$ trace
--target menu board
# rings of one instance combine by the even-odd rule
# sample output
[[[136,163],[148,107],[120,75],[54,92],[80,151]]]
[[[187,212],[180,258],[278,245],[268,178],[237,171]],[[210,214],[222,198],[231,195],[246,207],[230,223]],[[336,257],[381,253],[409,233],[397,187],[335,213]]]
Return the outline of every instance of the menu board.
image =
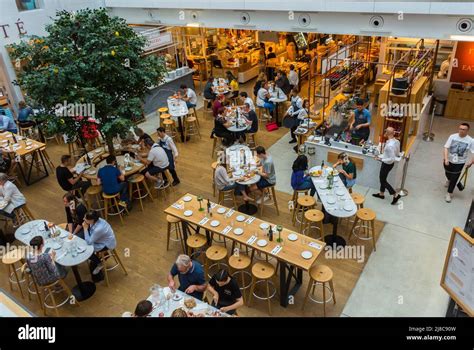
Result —
[[[474,316],[474,238],[472,238],[465,232],[461,228],[455,227],[452,233],[445,261],[441,282],[441,287],[447,291],[455,302],[460,306],[465,313],[472,317]]]
[[[466,82],[474,82],[474,42],[464,41],[458,41],[456,51],[454,59],[452,63],[452,69],[450,79],[451,82],[463,83]]]

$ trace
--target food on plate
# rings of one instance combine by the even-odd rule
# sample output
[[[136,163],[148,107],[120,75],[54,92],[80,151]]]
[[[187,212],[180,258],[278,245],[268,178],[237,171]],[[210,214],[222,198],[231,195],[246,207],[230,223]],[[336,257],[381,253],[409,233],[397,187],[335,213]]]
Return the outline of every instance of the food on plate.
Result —
[[[184,300],[184,304],[186,308],[191,309],[195,307],[196,307],[196,301],[192,298],[188,298]]]

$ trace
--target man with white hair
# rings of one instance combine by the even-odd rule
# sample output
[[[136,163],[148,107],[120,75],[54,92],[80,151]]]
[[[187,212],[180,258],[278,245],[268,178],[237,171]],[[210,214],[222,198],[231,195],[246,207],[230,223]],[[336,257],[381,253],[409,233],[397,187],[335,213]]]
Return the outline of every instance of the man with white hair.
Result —
[[[188,256],[183,254],[184,255],[179,255],[168,276],[168,285],[171,290],[176,290],[174,278],[177,274],[179,281],[179,290],[196,298],[201,300],[206,289],[207,285],[205,279],[204,271],[202,265]]]
[[[0,210],[0,214],[9,218],[14,218],[14,210],[26,204],[26,200],[23,194],[19,190],[16,185],[8,180],[8,175],[4,173],[0,173],[0,201],[4,203],[3,209]]]

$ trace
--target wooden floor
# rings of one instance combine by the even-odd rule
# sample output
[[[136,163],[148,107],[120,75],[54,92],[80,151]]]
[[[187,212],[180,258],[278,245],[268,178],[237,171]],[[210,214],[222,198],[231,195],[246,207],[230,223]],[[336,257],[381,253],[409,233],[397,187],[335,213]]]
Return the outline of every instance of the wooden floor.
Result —
[[[122,227],[118,218],[114,218],[110,221],[116,233],[118,244],[117,251],[128,253],[122,259],[128,271],[127,277],[118,268],[110,273],[110,288],[103,282],[97,283],[97,290],[93,297],[82,303],[80,307],[68,305],[60,309],[60,314],[64,316],[119,316],[125,311],[133,311],[137,302],[149,296],[149,288],[155,283],[166,284],[166,276],[179,251],[179,244],[171,242],[170,251],[166,251],[166,222],[163,210],[179,197],[188,192],[201,195],[205,198],[212,198],[211,177],[211,153],[212,141],[209,137],[212,124],[210,115],[205,116],[199,111],[202,139],[195,139],[185,144],[178,144],[180,154],[176,170],[182,182],[166,200],[160,197],[153,202],[146,202],[145,212],[141,212],[137,203]],[[59,224],[66,220],[62,200],[62,191],[56,181],[54,174],[36,184],[21,189],[27,198],[29,206],[36,218],[46,219]],[[371,245],[357,242],[365,247],[366,255],[365,261],[360,263],[353,259],[326,259],[322,253],[317,263],[325,263],[333,269],[337,304],[327,306],[327,316],[339,316],[364,267],[371,250]],[[273,316],[322,316],[322,306],[309,302],[303,312],[301,307],[309,276],[304,272],[304,284],[294,298],[294,304],[284,308],[280,307],[278,297],[273,300]],[[280,216],[270,207],[265,211],[264,219],[291,228],[291,215],[287,205],[291,195],[278,193]],[[270,133],[265,130],[258,132],[258,143],[268,148],[288,131],[281,129]],[[251,308],[243,307],[239,313],[243,316],[267,316],[267,303],[255,299]],[[58,146],[52,141],[47,149],[56,166],[59,161],[60,155],[68,151],[65,145]],[[36,315],[42,315],[35,299],[23,301]],[[6,267],[0,276],[0,286],[9,292]],[[87,265],[83,264],[80,268],[83,280],[89,279]],[[75,286],[75,281],[71,271],[65,279],[69,286]],[[376,222],[377,238],[384,223]],[[16,290],[12,294],[20,299],[20,293]],[[326,231],[330,232],[331,226],[326,226]],[[345,231],[343,225],[339,231]],[[347,230],[343,233],[347,238]]]

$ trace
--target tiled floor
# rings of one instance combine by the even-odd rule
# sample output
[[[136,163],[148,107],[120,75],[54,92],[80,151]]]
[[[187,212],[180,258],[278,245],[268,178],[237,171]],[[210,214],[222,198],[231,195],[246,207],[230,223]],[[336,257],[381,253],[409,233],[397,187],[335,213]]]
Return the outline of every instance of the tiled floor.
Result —
[[[439,285],[442,268],[451,231],[454,226],[464,226],[471,200],[474,196],[473,186],[468,186],[463,192],[455,191],[452,203],[445,203],[444,173],[442,166],[443,145],[449,135],[457,130],[457,121],[437,117],[434,124],[435,141],[431,143],[421,142],[412,153],[405,186],[410,194],[401,201],[400,206],[391,206],[389,200],[382,201],[371,196],[377,190],[355,185],[354,190],[366,196],[365,206],[374,209],[378,219],[387,223],[377,244],[377,251],[372,254],[343,312],[343,316],[444,316],[447,308],[448,296]],[[290,135],[286,135],[269,150],[274,157],[277,174],[277,190],[292,193],[290,184],[291,166],[296,155],[288,143]],[[472,171],[467,184],[474,183],[474,176]]]

